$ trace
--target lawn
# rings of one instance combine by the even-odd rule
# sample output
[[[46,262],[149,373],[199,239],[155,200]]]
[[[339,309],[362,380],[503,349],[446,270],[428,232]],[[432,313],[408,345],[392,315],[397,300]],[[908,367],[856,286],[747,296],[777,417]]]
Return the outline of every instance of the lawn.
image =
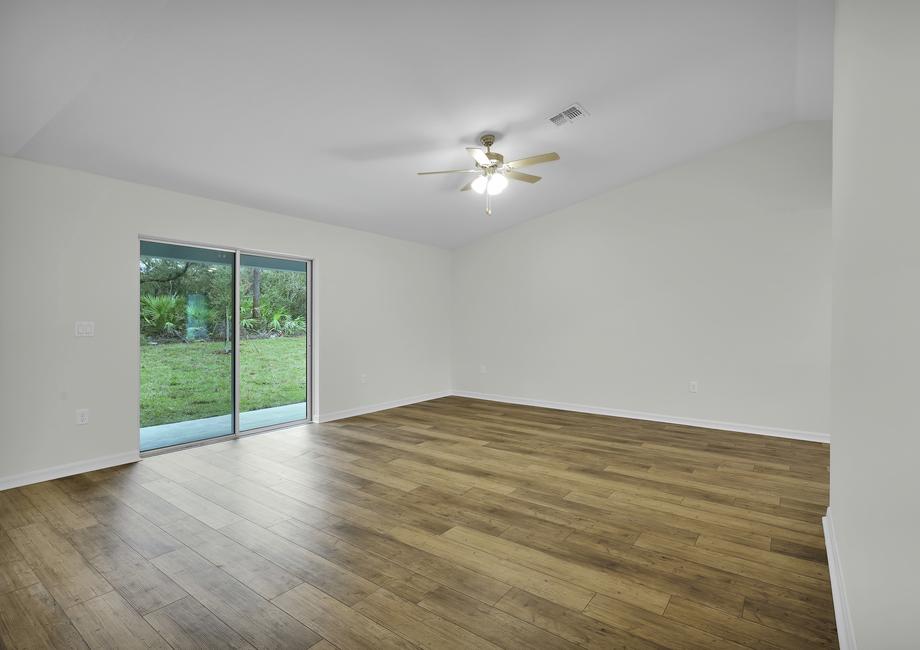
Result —
[[[232,411],[231,371],[232,355],[226,353],[223,342],[194,342],[190,343],[141,344],[141,427],[228,414]],[[306,401],[306,373],[305,336],[245,340],[241,342],[240,362],[241,412]]]

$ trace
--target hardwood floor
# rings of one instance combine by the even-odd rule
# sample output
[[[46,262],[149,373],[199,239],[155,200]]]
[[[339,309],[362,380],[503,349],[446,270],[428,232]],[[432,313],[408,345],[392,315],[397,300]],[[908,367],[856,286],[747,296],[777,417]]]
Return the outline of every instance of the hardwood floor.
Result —
[[[140,463],[0,492],[0,646],[25,647],[496,648],[836,648],[836,634],[821,523],[828,497],[828,447],[821,444],[455,398],[446,398],[327,424],[305,426],[149,458]]]

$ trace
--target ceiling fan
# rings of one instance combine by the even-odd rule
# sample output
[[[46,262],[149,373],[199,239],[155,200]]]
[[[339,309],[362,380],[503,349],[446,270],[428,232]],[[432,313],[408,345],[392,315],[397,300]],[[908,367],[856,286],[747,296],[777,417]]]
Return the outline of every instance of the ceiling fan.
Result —
[[[474,168],[466,169],[426,172],[419,172],[418,175],[426,175],[452,173],[467,173],[476,174],[476,177],[461,187],[460,191],[472,190],[479,194],[486,193],[486,213],[491,215],[491,197],[500,194],[508,186],[508,179],[536,183],[542,177],[517,171],[520,168],[557,160],[561,157],[557,153],[552,152],[508,162],[504,161],[503,155],[491,151],[491,146],[495,143],[496,136],[484,133],[479,140],[485,148],[485,152],[480,148],[466,147],[475,162]]]

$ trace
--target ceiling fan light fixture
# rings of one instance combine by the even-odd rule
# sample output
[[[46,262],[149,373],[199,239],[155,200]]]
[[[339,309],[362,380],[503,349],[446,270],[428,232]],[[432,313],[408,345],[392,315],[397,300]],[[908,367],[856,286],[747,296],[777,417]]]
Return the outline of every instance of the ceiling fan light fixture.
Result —
[[[472,168],[418,173],[424,175],[454,173],[475,174],[475,178],[461,187],[460,192],[471,190],[477,194],[486,194],[486,213],[491,215],[491,197],[501,194],[507,187],[510,180],[533,184],[541,180],[541,176],[520,172],[519,168],[560,160],[556,152],[550,152],[506,162],[503,155],[490,150],[496,139],[493,134],[484,134],[479,138],[484,150],[476,147],[466,147],[475,164]]]
[[[508,180],[502,173],[493,173],[487,183],[487,190],[489,195],[497,195],[504,191],[504,190],[508,185]]]
[[[489,179],[483,174],[474,179],[470,187],[475,193],[481,194],[485,192],[487,187],[489,184]]]

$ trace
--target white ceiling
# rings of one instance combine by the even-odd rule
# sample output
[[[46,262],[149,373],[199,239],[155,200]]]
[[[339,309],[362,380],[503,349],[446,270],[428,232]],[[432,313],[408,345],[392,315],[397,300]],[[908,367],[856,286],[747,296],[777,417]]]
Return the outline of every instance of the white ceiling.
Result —
[[[798,119],[830,119],[833,0],[764,0],[432,1],[300,2],[104,0],[0,0],[0,153],[451,248],[753,134]],[[500,134],[495,149],[510,159],[556,150],[562,160],[527,170],[545,176],[537,185],[513,183],[485,216],[483,196],[458,192],[466,176],[417,177],[415,171],[468,167],[467,147],[485,130]],[[557,128],[545,119],[576,100],[592,114],[581,122]]]

